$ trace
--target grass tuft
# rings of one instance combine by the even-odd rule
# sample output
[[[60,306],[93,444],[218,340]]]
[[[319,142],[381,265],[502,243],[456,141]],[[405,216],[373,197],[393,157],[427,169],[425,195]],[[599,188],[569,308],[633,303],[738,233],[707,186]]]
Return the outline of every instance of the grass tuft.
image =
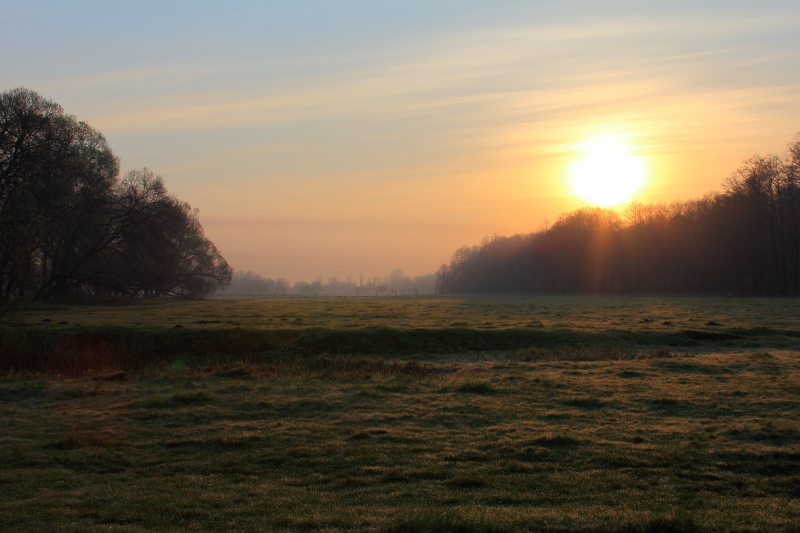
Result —
[[[602,401],[595,398],[586,397],[584,398],[577,398],[565,400],[563,403],[564,405],[586,409],[596,409],[603,408],[606,404]]]
[[[467,489],[482,488],[487,486],[487,482],[483,479],[472,474],[471,476],[463,476],[451,479],[446,482],[446,485],[462,489]]]
[[[456,391],[460,393],[483,395],[492,395],[498,392],[490,383],[484,382],[466,382],[457,388]]]
[[[574,447],[580,444],[580,441],[568,436],[562,435],[551,435],[553,436],[542,437],[534,440],[534,443],[545,448],[569,448]]]
[[[383,533],[512,533],[518,530],[507,522],[474,515],[474,513],[467,515],[453,511],[443,510],[439,512],[420,512],[408,517],[403,517],[396,520],[383,529]]]

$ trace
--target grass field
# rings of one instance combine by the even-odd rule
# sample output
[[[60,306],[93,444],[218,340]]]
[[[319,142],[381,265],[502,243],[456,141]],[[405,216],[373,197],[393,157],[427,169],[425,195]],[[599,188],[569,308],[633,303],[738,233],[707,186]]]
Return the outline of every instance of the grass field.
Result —
[[[800,305],[792,299],[511,297],[223,299],[155,305],[100,307],[39,306],[14,317],[15,325],[3,331],[6,353],[36,358],[42,365],[23,369],[4,354],[0,387],[0,525],[1,531],[448,531],[453,532],[560,531],[799,531],[800,517]]]
[[[196,329],[218,329],[238,326],[258,329],[355,328],[382,326],[404,329],[425,328],[452,328],[491,329],[516,328],[565,328],[588,331],[613,329],[670,331],[702,327],[710,321],[727,328],[767,327],[774,329],[797,329],[800,322],[800,300],[789,298],[775,299],[761,298],[610,296],[477,296],[449,297],[424,295],[391,297],[329,297],[229,298],[217,297],[202,301],[145,302],[139,305],[81,306],[43,305],[27,308],[17,319],[18,324],[60,330],[77,327],[119,326],[149,329],[179,326]]]

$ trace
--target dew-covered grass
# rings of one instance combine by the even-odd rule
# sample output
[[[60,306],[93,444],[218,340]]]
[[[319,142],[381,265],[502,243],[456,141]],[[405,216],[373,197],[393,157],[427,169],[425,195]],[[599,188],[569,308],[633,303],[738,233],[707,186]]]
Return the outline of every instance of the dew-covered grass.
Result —
[[[452,357],[428,362],[319,357],[297,364],[268,365],[233,363],[180,369],[162,368],[128,375],[75,378],[10,375],[0,380],[0,530],[7,531],[713,531],[794,531],[800,514],[800,391],[797,352],[796,351],[688,354],[666,353],[621,360],[569,361],[527,361],[514,357]]]
[[[401,296],[332,296],[235,297],[215,297],[200,301],[146,301],[128,305],[64,305],[43,304],[26,308],[14,321],[18,324],[58,330],[80,327],[114,326],[158,329],[179,326],[192,329],[225,329],[238,326],[257,329],[357,328],[381,326],[399,329],[464,328],[484,330],[513,328],[544,329],[659,331],[711,328],[745,328],[796,329],[800,319],[800,298],[747,298],[671,296],[549,295],[457,296]]]
[[[800,313],[797,300],[669,297],[407,297],[229,299],[120,306],[39,305],[22,311],[0,330],[0,531],[192,531],[559,532],[796,531],[800,518]]]

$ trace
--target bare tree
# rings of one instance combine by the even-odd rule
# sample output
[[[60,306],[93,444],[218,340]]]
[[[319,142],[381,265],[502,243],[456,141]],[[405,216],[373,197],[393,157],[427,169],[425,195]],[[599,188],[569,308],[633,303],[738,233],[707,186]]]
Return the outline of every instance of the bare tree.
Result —
[[[231,270],[212,243],[205,238],[196,213],[188,205],[168,195],[162,179],[146,169],[129,173],[119,181],[119,164],[101,133],[64,112],[60,106],[27,89],[19,88],[0,94],[0,305],[27,298],[41,299],[103,293],[128,294],[153,293],[190,296],[206,295],[230,281]]]
[[[289,283],[287,279],[280,277],[275,280],[275,292],[283,294],[287,293],[289,289]]]

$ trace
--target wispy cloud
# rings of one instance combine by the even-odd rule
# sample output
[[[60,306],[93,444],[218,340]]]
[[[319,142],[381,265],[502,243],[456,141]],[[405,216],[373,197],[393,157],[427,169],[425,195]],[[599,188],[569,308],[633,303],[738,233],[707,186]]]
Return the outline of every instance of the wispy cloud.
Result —
[[[564,194],[563,173],[581,139],[605,129],[623,130],[636,139],[636,149],[655,163],[649,199],[661,201],[690,197],[717,186],[745,155],[781,148],[800,125],[800,73],[792,67],[800,61],[800,15],[783,7],[744,11],[742,7],[646,11],[605,15],[588,4],[570,3],[541,18],[501,19],[403,34],[328,47],[320,40],[280,48],[255,38],[245,50],[233,34],[235,27],[213,27],[221,52],[215,55],[207,43],[199,53],[186,44],[174,44],[171,52],[140,60],[135,53],[118,65],[64,69],[58,76],[44,69],[31,75],[39,90],[105,133],[127,167],[145,164],[164,174],[173,192],[201,208],[206,225],[232,259],[248,257],[243,230],[280,242],[282,253],[321,260],[309,247],[335,254],[337,242],[348,254],[366,257],[370,252],[348,243],[348,233],[391,256],[380,235],[423,241],[429,229],[441,254],[410,252],[418,265],[427,260],[434,268],[450,249],[493,232],[525,231],[577,204]]]

